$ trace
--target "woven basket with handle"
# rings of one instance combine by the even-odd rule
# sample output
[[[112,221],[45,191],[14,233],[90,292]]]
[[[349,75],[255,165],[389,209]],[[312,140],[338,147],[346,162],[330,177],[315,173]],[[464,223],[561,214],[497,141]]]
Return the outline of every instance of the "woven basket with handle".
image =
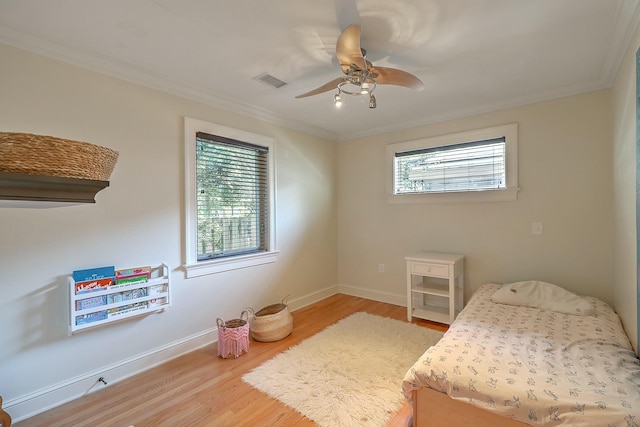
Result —
[[[262,342],[272,342],[280,340],[291,334],[293,327],[293,319],[289,311],[286,301],[288,297],[285,297],[280,303],[269,305],[254,313],[253,309],[248,307],[250,328],[251,335],[254,340]]]
[[[50,136],[25,133],[0,132],[0,172],[6,172],[96,180],[108,181],[118,157],[118,152],[108,148],[89,143],[64,139]]]

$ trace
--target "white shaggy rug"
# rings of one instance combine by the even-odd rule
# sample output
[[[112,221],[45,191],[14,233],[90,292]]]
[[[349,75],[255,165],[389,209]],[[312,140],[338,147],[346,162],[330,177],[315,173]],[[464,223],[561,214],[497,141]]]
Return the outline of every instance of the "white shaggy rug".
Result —
[[[322,427],[383,427],[402,405],[401,383],[406,372],[425,351],[442,337],[444,333],[401,321],[360,312],[349,316],[275,357],[243,376],[245,382],[296,410]]]

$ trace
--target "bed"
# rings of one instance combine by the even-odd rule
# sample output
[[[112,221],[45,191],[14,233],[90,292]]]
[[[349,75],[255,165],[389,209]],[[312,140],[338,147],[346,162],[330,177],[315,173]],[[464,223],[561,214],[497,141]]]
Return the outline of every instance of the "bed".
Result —
[[[508,301],[497,303],[497,295],[527,295],[525,291],[507,290],[508,285],[485,284],[475,293],[438,344],[429,348],[407,372],[402,385],[404,396],[413,406],[415,427],[472,426],[476,427],[575,426],[640,426],[640,362],[633,350],[616,313],[606,304],[598,299],[578,296],[551,285],[540,282],[520,282],[512,285],[525,285],[539,293],[541,283],[556,292],[563,292],[579,304],[577,309],[552,292],[546,304]]]
[[[12,420],[10,416],[2,407],[2,398],[0,395],[0,426],[5,427],[10,427],[12,423]]]

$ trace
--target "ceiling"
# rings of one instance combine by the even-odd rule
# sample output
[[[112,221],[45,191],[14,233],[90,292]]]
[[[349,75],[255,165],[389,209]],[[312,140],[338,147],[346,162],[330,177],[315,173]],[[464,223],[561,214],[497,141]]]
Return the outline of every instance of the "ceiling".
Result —
[[[640,18],[640,0],[270,0],[223,1],[219,0],[1,0],[0,5],[0,42],[154,88],[335,141],[342,141],[610,87]],[[340,111],[333,104],[334,90],[303,99],[294,98],[342,75],[335,54],[335,43],[342,30],[353,23],[362,25],[361,45],[374,65],[401,69],[417,76],[427,87],[422,92],[390,84],[376,88],[377,109],[368,109],[368,97],[347,97]],[[277,89],[254,78],[266,73],[288,84]]]

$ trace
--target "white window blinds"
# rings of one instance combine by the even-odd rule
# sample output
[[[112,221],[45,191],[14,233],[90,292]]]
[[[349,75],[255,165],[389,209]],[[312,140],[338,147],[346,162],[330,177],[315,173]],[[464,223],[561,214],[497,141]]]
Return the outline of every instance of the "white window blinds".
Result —
[[[197,219],[197,257],[199,261],[218,258],[267,251],[268,249],[269,202],[268,187],[268,148],[205,133],[196,132],[196,189]]]
[[[407,194],[489,190],[506,188],[505,151],[505,137],[415,150],[395,153],[394,166],[394,194]]]

